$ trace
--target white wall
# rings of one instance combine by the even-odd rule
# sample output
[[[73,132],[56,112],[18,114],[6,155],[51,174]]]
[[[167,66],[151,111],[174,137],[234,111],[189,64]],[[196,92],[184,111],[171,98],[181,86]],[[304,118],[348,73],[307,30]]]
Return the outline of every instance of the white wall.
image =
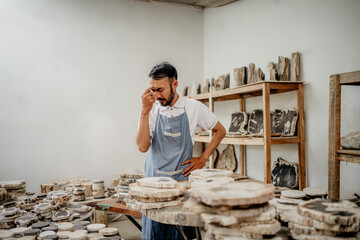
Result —
[[[307,180],[309,186],[319,186],[327,189],[328,161],[328,98],[329,78],[330,74],[359,70],[360,64],[360,1],[320,0],[316,1],[306,0],[302,1],[292,0],[243,0],[220,8],[205,10],[204,19],[204,78],[216,77],[222,74],[230,72],[233,80],[233,68],[245,66],[252,62],[262,69],[266,75],[266,79],[270,78],[266,69],[266,63],[270,61],[277,62],[277,56],[291,57],[291,52],[301,52],[301,79],[306,82],[305,89],[306,145]],[[343,102],[342,135],[360,129],[360,100],[358,86],[351,89],[347,88],[343,92]],[[341,187],[360,193],[360,168],[359,164],[341,163]],[[258,179],[263,179],[264,166],[263,161],[263,147],[249,146],[247,157],[248,165],[247,172],[249,176]],[[215,103],[215,112],[228,130],[230,122],[230,113],[239,110],[237,101]],[[297,145],[272,146],[272,161],[280,156],[290,161],[297,161]],[[293,92],[280,95],[271,96],[271,109],[296,106],[296,96]],[[261,97],[247,100],[247,110],[250,111],[261,106]]]
[[[141,95],[148,86],[148,73],[154,65],[164,60],[172,62],[178,68],[180,89],[194,81],[203,78],[203,12],[199,10],[162,4],[111,0],[106,1],[40,0],[0,0],[0,180],[26,179],[29,191],[40,191],[39,184],[57,180],[72,178],[103,178],[109,186],[111,178],[117,177],[121,170],[133,168],[143,168],[145,156],[138,151],[135,142],[138,118],[141,105]]]

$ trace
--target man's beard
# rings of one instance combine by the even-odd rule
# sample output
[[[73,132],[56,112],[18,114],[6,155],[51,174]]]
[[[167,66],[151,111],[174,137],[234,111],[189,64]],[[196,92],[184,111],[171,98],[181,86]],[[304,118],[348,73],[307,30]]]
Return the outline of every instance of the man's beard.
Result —
[[[159,98],[157,99],[162,106],[166,106],[170,105],[170,104],[173,100],[175,96],[175,92],[173,90],[172,85],[170,85],[171,91],[170,95],[168,99],[163,98]],[[167,102],[161,102],[158,100],[164,100]]]

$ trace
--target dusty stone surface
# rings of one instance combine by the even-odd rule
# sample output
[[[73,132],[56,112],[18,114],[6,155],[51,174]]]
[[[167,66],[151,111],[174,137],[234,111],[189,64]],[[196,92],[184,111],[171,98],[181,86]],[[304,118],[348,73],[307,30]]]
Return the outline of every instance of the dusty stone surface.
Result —
[[[231,118],[231,123],[229,129],[229,133],[234,133],[247,134],[246,125],[247,127],[248,120],[248,116],[246,112],[242,111],[243,112],[238,112],[232,113]]]
[[[195,180],[197,176],[198,177],[197,179],[201,179],[202,178],[204,179],[212,177],[228,177],[232,176],[233,172],[228,170],[214,169],[197,169],[191,172],[190,177],[194,178]]]
[[[360,149],[360,131],[355,131],[350,133],[345,136],[341,137],[340,143],[341,141],[341,147],[345,149]]]
[[[262,204],[266,202],[274,197],[274,186],[271,184],[267,184],[256,182],[235,182],[219,187],[209,188],[191,192],[191,196],[195,199],[204,203],[211,206],[220,206],[224,205],[233,206],[247,206],[255,204]]]
[[[72,231],[74,227],[75,226],[71,223],[67,222],[62,222],[64,223],[59,223],[58,226],[58,232],[65,231]]]
[[[104,236],[109,236],[114,235],[119,233],[118,229],[116,228],[103,228],[99,230],[99,233],[103,235]]]
[[[69,235],[69,240],[82,240],[86,239],[86,236],[87,234],[83,232],[79,231],[73,231],[75,232],[71,232]]]
[[[131,207],[129,208],[140,210],[155,209],[159,209],[165,207],[173,206],[177,206],[181,205],[181,200],[180,198],[176,198],[176,199],[168,201],[158,202],[143,202],[135,200],[134,200],[130,202],[126,202],[126,206]]]
[[[298,207],[298,211],[300,215],[312,218],[316,220],[324,222],[333,225],[338,224],[342,225],[346,225],[359,224],[359,219],[360,213],[358,208],[356,204],[350,202],[345,200],[340,200],[340,201],[329,199],[315,199],[299,204]]]
[[[298,190],[286,190],[281,192],[281,195],[287,198],[294,199],[300,199],[305,197],[307,195],[303,192]]]
[[[236,158],[234,145],[230,145],[230,143],[223,151],[220,156],[217,162],[216,163],[215,168],[220,169],[232,171],[235,171],[237,167],[237,160]]]
[[[106,225],[104,224],[90,224],[88,225],[87,226],[87,230],[90,232],[97,232],[101,229],[106,227]]]
[[[134,196],[142,198],[155,198],[153,199],[160,198],[169,198],[173,197],[178,196],[184,193],[185,189],[182,187],[176,184],[176,188],[170,189],[161,189],[148,187],[144,187],[140,186],[136,183],[132,183],[134,184],[130,184],[130,189],[129,194],[132,198]]]
[[[59,231],[58,230],[57,235],[59,238],[60,239],[68,239],[71,232],[69,231]]]
[[[160,188],[165,188],[163,189],[170,188],[176,188],[177,184],[177,181],[169,177],[147,177],[145,178],[139,179],[137,182],[139,186],[147,187]]]
[[[12,231],[6,230],[0,230],[0,239],[10,238],[14,236],[14,233]]]
[[[302,190],[305,194],[312,197],[325,196],[327,195],[327,191],[321,188],[313,187],[307,187]]]
[[[279,157],[273,164],[271,174],[271,179],[272,183],[276,186],[284,187],[292,189],[298,187],[299,185],[298,163],[290,162],[287,161]]]
[[[235,182],[235,180],[233,178],[229,177],[212,177],[205,179],[201,179],[195,180],[191,182],[191,188],[192,190],[196,188],[205,188],[221,186],[226,184],[229,183]]]
[[[0,187],[3,188],[8,189],[6,190],[11,189],[16,189],[25,188],[26,186],[26,181],[24,180],[13,180],[9,181],[0,181]]]

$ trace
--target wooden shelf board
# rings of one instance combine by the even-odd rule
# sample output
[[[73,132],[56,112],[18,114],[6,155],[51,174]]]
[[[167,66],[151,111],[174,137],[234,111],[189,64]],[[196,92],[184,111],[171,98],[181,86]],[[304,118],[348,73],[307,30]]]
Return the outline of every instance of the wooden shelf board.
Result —
[[[303,84],[305,82],[296,81],[298,82],[288,81],[263,81],[236,87],[212,92],[211,95],[214,101],[224,101],[238,99],[241,97],[245,98],[252,97],[261,96],[264,83],[265,84],[269,84],[270,88],[270,94],[274,94],[297,90],[299,84]],[[211,93],[204,93],[196,95],[192,96],[188,97],[194,99],[201,101],[208,101]]]
[[[360,71],[353,71],[355,72],[350,72],[338,74],[340,77],[340,84],[343,85],[360,85]]]
[[[356,155],[360,155],[360,150],[353,150],[345,149],[341,149],[337,151],[339,152],[337,153],[341,154]]]
[[[359,163],[360,165],[360,156],[358,155],[341,154],[340,154],[339,153],[339,158],[338,156],[339,161],[350,162],[355,163]]]
[[[226,137],[222,140],[221,144],[225,144],[244,145],[264,145],[264,138],[260,137]],[[272,137],[271,140],[271,144],[290,144],[299,143],[300,141],[299,137],[295,136],[297,137]],[[209,136],[195,136],[195,141],[198,142],[203,142],[208,143],[211,141],[210,140]]]

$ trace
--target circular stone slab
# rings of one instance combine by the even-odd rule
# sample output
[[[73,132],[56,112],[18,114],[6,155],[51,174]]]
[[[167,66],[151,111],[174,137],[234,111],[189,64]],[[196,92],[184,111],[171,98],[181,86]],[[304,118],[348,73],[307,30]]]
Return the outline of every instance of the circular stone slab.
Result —
[[[25,186],[26,182],[23,180],[15,180],[11,181],[1,181],[0,183],[0,187],[8,189],[14,189],[23,188]]]
[[[101,229],[106,227],[106,225],[104,224],[90,224],[87,226],[87,230],[90,232],[97,232]]]
[[[99,230],[99,233],[103,235],[104,236],[111,236],[119,233],[118,229],[116,228],[103,228]]]
[[[58,229],[59,233],[61,231],[72,231],[74,226],[72,223],[66,222],[62,222],[64,223],[59,223],[58,225]]]
[[[27,230],[21,233],[23,234],[20,235],[25,236],[35,236],[39,234],[40,233],[40,229],[31,229]]]
[[[7,208],[3,209],[2,214],[2,215],[6,217],[11,216],[18,214],[19,210],[19,208],[13,207],[9,208]]]
[[[46,240],[46,239],[49,240],[56,240],[60,238],[56,235],[48,235],[46,236],[45,236],[41,239]]]
[[[34,223],[31,227],[34,229],[41,229],[45,227],[47,227],[51,224],[48,222],[37,222],[39,223]]]
[[[120,177],[125,178],[141,178],[145,177],[144,171],[139,169],[129,169],[131,170],[126,170],[120,173]]]
[[[19,238],[17,239],[19,240],[35,240],[36,238],[36,236],[23,236]]]
[[[86,235],[88,234],[80,231],[76,231],[69,234],[69,239],[72,240],[82,240],[86,239]]]
[[[57,232],[58,231],[58,227],[56,226],[47,226],[49,227],[45,227],[40,230],[45,231],[52,231]]]
[[[15,228],[9,230],[14,233],[15,237],[17,235],[19,235],[23,232],[30,229],[29,227],[19,227]],[[2,239],[1,235],[0,238],[1,239]]]
[[[14,236],[15,235],[12,231],[6,230],[0,230],[0,239],[10,238]]]
[[[286,190],[281,192],[281,195],[287,198],[289,198],[296,199],[303,198],[307,195],[302,191],[296,190]]]
[[[86,226],[90,224],[90,221],[82,221],[75,223],[78,224]]]
[[[306,195],[314,197],[322,196],[326,196],[327,192],[327,191],[321,188],[311,187],[307,187],[302,190]]]
[[[58,234],[57,235],[59,239],[68,239],[71,232],[69,231],[60,231],[56,233]]]
[[[275,187],[271,184],[267,184],[258,182],[234,182],[218,187],[199,189],[196,191],[191,191],[191,196],[197,200],[211,206],[247,206],[255,204],[261,204],[265,203],[274,197],[274,191]]]
[[[162,188],[170,188],[172,189],[176,187],[177,183],[177,181],[169,177],[147,177],[145,178],[144,178],[137,180],[138,185],[141,186],[145,187]]]
[[[184,193],[185,189],[181,186],[177,184],[175,188],[164,189],[148,187],[139,186],[137,183],[132,183],[131,185],[130,183],[130,188],[129,195],[144,198],[155,198],[153,199],[160,198],[169,198],[173,197],[178,196]]]
[[[201,179],[195,180],[191,182],[191,187],[192,189],[196,188],[200,188],[215,187],[230,183],[235,182],[235,181],[233,178],[229,177],[212,177],[205,179]]]
[[[190,175],[190,176],[203,178],[216,177],[229,177],[233,175],[233,172],[228,170],[214,169],[195,169],[197,170],[192,171]]]
[[[53,231],[43,231],[45,232],[41,232],[39,236],[42,240],[45,236],[51,235],[53,235],[57,234]]]

